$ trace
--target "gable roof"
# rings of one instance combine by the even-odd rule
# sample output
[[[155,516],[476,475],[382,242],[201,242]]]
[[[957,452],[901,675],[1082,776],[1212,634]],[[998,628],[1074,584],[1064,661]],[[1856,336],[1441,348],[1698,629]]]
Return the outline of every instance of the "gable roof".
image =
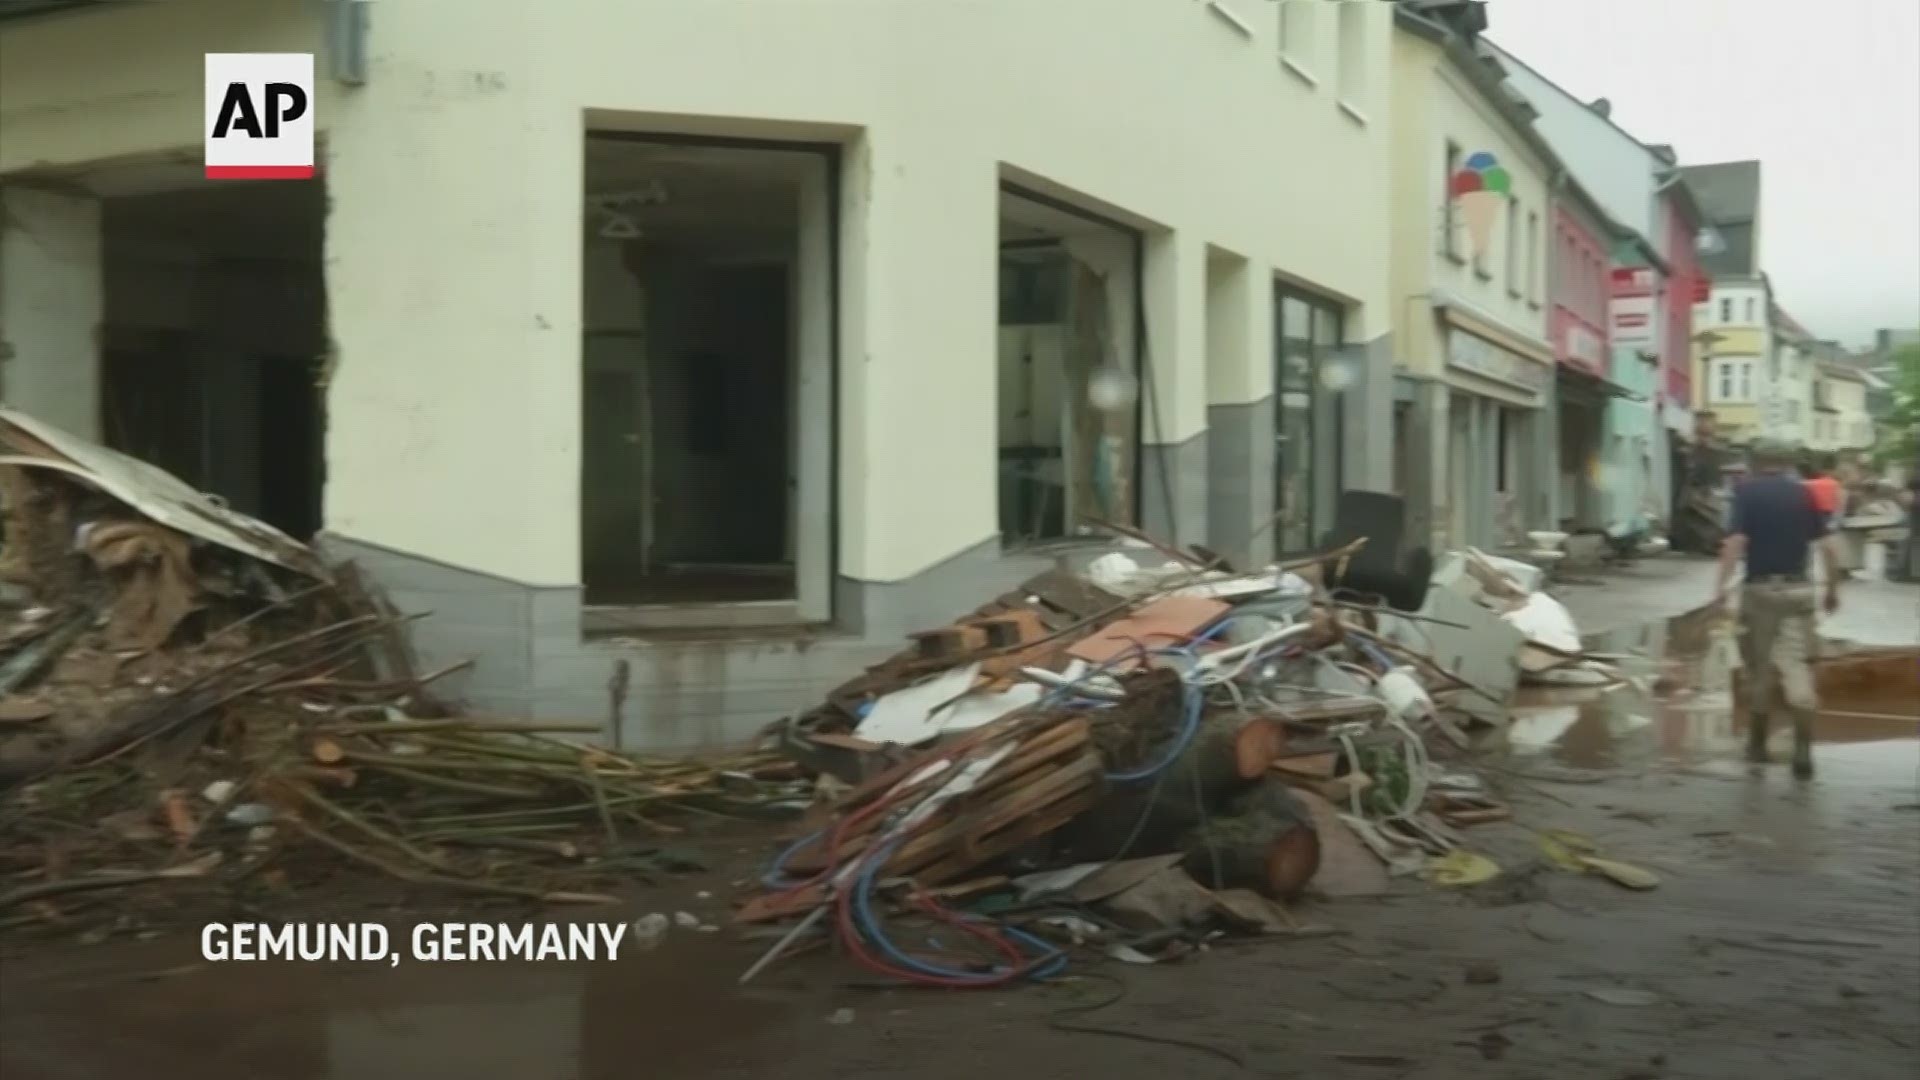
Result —
[[[1651,164],[1657,166],[1662,164],[1659,147],[1644,142],[1625,129],[1612,117],[1610,109],[1597,108],[1595,104],[1581,100],[1544,73],[1510,50],[1483,36],[1481,40],[1486,47],[1496,54],[1502,63],[1523,69],[1570,103],[1586,110],[1603,121],[1626,142],[1647,153]]]
[[[1758,217],[1761,170],[1759,160],[1747,160],[1697,165],[1683,166],[1680,172],[1692,190],[1698,203],[1715,224],[1753,223]]]
[[[1669,195],[1696,230],[1712,226],[1711,218],[1701,203],[1697,193],[1687,178],[1683,169],[1673,168],[1661,173],[1655,190],[1657,195]]]
[[[1865,384],[1869,381],[1867,375],[1849,364],[1839,360],[1829,359],[1820,359],[1816,365],[1823,376],[1833,379]]]
[[[1506,85],[1499,59],[1489,49],[1483,50],[1477,38],[1465,35],[1444,22],[1404,3],[1396,3],[1395,8],[1395,25],[1437,45],[1480,95],[1510,127],[1527,150],[1538,158],[1550,174],[1563,174],[1568,171],[1549,143],[1533,124],[1535,110]]]

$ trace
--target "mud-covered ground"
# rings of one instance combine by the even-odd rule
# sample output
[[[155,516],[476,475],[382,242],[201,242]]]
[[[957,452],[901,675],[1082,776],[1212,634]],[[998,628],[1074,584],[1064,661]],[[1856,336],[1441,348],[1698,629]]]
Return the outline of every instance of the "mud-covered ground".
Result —
[[[742,991],[734,980],[764,945],[678,933],[659,949],[588,967],[406,963],[391,969],[201,963],[193,938],[35,948],[0,965],[0,1078],[193,1077],[197,1080],[359,1080],[376,1077],[547,1080],[581,1077],[1143,1077],[1722,1078],[1913,1078],[1920,1064],[1920,722],[1827,720],[1815,782],[1796,784],[1780,765],[1756,772],[1737,761],[1741,737],[1711,676],[1678,700],[1657,702],[1628,691],[1601,699],[1539,703],[1520,710],[1515,747],[1490,774],[1513,799],[1517,822],[1472,830],[1474,845],[1508,871],[1493,884],[1462,892],[1404,881],[1388,899],[1306,905],[1302,918],[1339,929],[1338,936],[1224,945],[1179,966],[1078,965],[1074,982],[993,993],[949,994],[864,987],[852,968],[820,955],[777,968]],[[1669,635],[1661,619],[1704,600],[1711,576],[1705,563],[1663,559],[1564,597],[1585,627],[1613,630],[1608,647],[1660,653]],[[1920,589],[1857,583],[1828,634],[1889,643],[1920,640]],[[1530,829],[1574,828],[1611,856],[1661,875],[1649,893],[1549,868]],[[661,905],[722,913],[727,871],[675,884]]]

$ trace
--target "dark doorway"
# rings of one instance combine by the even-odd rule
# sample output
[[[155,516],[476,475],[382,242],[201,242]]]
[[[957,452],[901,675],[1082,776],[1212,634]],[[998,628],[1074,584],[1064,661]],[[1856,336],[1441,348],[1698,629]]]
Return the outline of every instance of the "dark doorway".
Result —
[[[828,416],[801,418],[801,371],[810,358],[820,372],[830,364],[829,348],[811,335],[830,318],[830,299],[819,287],[828,277],[826,160],[809,151],[651,141],[595,133],[588,138],[586,172],[582,544],[587,603],[601,608],[743,604],[800,607],[799,565],[813,519],[802,513],[804,424],[828,425]],[[828,505],[824,485],[813,490],[823,515]]]
[[[321,527],[320,493],[324,482],[324,434],[317,383],[319,364],[290,356],[259,360],[259,390],[260,516],[293,536],[310,537]]]
[[[102,419],[107,444],[171,473],[196,488],[301,540],[309,539],[321,527],[324,472],[324,396],[321,373],[326,342],[322,246],[326,197],[321,183],[233,184],[186,182],[165,188],[111,195],[102,200],[104,289]]]

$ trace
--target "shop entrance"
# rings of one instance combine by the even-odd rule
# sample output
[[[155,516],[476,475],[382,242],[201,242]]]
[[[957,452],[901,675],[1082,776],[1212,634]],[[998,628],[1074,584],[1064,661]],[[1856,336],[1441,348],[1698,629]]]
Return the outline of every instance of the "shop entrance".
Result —
[[[182,180],[178,174],[104,170],[82,181],[101,195],[105,314],[101,334],[101,420],[106,444],[167,470],[189,484],[304,541],[320,529],[324,463],[325,288],[321,263],[326,194],[320,181],[246,184]]]

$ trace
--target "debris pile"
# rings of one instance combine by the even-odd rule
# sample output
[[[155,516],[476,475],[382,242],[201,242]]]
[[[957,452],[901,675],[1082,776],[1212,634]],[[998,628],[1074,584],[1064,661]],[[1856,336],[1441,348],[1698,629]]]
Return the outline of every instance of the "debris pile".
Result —
[[[1289,905],[1310,888],[1326,896],[1379,895],[1401,874],[1467,886],[1499,871],[1465,847],[1461,830],[1510,817],[1510,809],[1465,761],[1477,732],[1501,728],[1519,682],[1617,682],[1620,672],[1590,654],[1534,567],[1468,550],[1439,560],[1399,542],[1403,510],[1391,496],[1349,492],[1345,499],[1375,525],[1335,528],[1317,554],[1253,572],[1116,527],[1125,551],[1040,575],[950,624],[913,635],[904,651],[842,685],[813,711],[769,729],[757,748],[722,759],[646,759],[574,742],[599,725],[535,725],[457,716],[432,691],[446,670],[416,674],[399,617],[343,566],[141,463],[0,409],[0,928],[61,927],[120,890],[160,882],[149,896],[300,896],[353,865],[412,886],[541,902],[611,902],[624,883],[698,864],[662,846],[672,812],[801,819],[735,917],[749,935],[776,939],[747,978],[784,955],[828,941],[884,977],[945,987],[994,986],[1058,971],[1075,947],[1146,963],[1202,948],[1224,934],[1312,934]]]
[[[1309,933],[1286,906],[1312,885],[1329,896],[1381,894],[1393,875],[1424,873],[1443,883],[1476,858],[1462,850],[1459,829],[1510,817],[1510,811],[1473,772],[1437,762],[1430,749],[1458,757],[1477,730],[1499,723],[1525,654],[1538,647],[1542,672],[1587,665],[1576,633],[1569,643],[1523,614],[1559,608],[1478,552],[1444,562],[1413,613],[1339,589],[1364,541],[1255,573],[1235,573],[1209,553],[1182,551],[1127,533],[1158,566],[1110,553],[1078,575],[1053,570],[948,626],[913,635],[910,647],[831,693],[825,703],[780,731],[780,745],[821,774],[826,799],[768,867],[761,892],[738,911],[741,924],[789,923],[745,979],[794,949],[830,940],[863,967],[891,978],[936,986],[993,986],[1056,972],[1074,946],[1097,945],[1108,955],[1142,963],[1192,950],[1225,933]],[[1487,653],[1478,665],[1442,655],[1447,649]],[[1491,689],[1454,672],[1485,669]]]
[[[672,833],[659,816],[681,807],[735,815],[783,798],[804,807],[807,789],[793,764],[767,752],[703,761],[638,759],[565,741],[598,726],[532,726],[451,716],[430,688],[452,669],[415,675],[398,616],[364,589],[351,567],[327,567],[311,548],[202,496],[172,476],[6,409],[0,413],[0,901],[0,927],[68,926],[75,912],[126,887],[162,881],[176,894],[189,879],[212,890],[263,889],[293,892],[349,861],[413,884],[545,901],[610,901],[612,888],[675,863],[668,848],[622,841],[623,827]]]

